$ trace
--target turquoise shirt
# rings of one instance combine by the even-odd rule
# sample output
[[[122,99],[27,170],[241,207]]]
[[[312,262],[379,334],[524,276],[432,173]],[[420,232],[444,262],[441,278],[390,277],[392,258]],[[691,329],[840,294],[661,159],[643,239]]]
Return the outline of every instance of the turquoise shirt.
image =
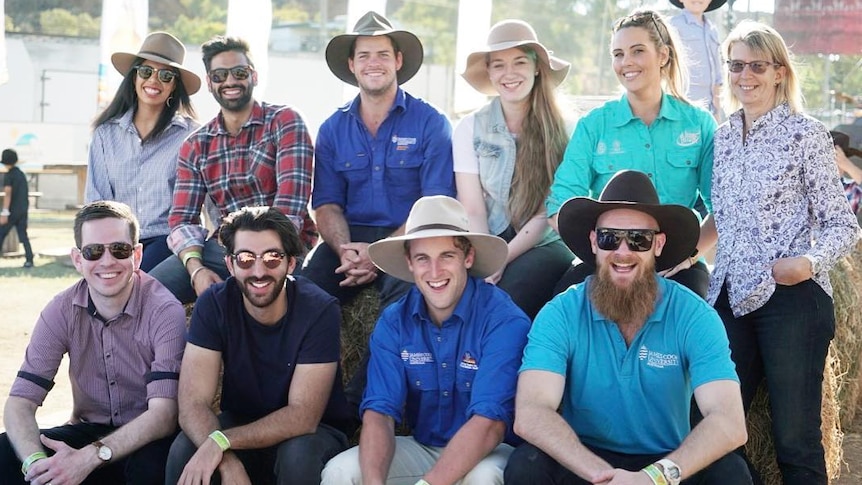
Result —
[[[549,371],[566,377],[561,414],[583,443],[603,449],[626,454],[663,454],[677,449],[690,430],[689,413],[693,388],[718,379],[738,382],[724,326],[715,310],[701,298],[678,283],[657,276],[660,294],[655,310],[627,347],[618,326],[598,312],[588,300],[588,287],[593,279],[592,275],[583,284],[575,285],[553,299],[538,314],[531,328],[520,371],[533,370]]]
[[[562,162],[557,170],[546,205],[549,217],[556,214],[567,199],[578,196],[597,198],[611,177],[619,170],[630,169],[646,172],[655,185],[662,204],[677,204],[693,208],[700,192],[708,210],[712,211],[710,193],[713,159],[713,136],[717,125],[712,115],[702,108],[695,107],[664,93],[658,116],[649,127],[633,114],[625,95],[594,109],[580,120],[568,145]]]

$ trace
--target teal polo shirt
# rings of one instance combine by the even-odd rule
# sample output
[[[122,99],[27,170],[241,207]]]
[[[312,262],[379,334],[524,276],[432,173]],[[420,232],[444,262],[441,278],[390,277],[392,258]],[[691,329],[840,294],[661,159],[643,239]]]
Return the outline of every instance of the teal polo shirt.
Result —
[[[608,181],[618,170],[631,169],[646,173],[655,185],[662,204],[677,204],[693,208],[700,192],[708,210],[712,212],[710,192],[713,161],[713,137],[717,125],[711,114],[705,110],[679,100],[667,94],[663,94],[659,115],[649,127],[633,114],[626,95],[594,109],[579,121],[565,152],[563,160],[556,172],[546,205],[549,217],[556,214],[567,199],[577,196],[587,196],[597,199]]]
[[[661,454],[676,450],[690,431],[689,414],[693,390],[703,384],[718,380],[738,380],[724,327],[716,311],[701,298],[680,284],[657,276],[660,295],[654,311],[628,347],[616,324],[594,309],[588,298],[588,288],[593,279],[592,275],[582,284],[571,287],[548,303],[537,316],[530,330],[520,372],[531,370],[549,371],[566,377],[562,405],[562,415],[584,444],[624,454]]]

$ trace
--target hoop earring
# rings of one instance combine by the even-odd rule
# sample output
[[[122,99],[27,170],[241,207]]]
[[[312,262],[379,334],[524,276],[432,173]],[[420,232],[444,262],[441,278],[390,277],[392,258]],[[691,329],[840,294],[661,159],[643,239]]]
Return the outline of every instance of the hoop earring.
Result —
[[[173,98],[172,96],[169,96],[165,103],[168,108],[172,107],[171,106],[171,102]]]

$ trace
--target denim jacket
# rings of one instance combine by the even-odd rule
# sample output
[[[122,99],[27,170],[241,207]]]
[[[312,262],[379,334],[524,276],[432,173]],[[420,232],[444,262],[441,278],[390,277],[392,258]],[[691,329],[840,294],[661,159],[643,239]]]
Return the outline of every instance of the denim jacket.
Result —
[[[498,235],[504,232],[511,224],[508,206],[517,151],[516,140],[507,127],[499,98],[495,97],[491,102],[474,113],[474,133],[473,144],[479,164],[479,175],[484,194],[490,234]],[[559,235],[548,226],[537,247],[559,239]]]

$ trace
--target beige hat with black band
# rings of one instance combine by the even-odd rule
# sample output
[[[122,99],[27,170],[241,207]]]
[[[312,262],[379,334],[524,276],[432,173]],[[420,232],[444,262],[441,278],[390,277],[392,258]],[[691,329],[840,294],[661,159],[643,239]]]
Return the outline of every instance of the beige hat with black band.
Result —
[[[199,76],[182,65],[186,51],[184,45],[174,36],[166,32],[153,32],[148,35],[143,42],[139,52],[135,53],[123,52],[112,53],[111,60],[113,65],[121,75],[126,76],[138,57],[167,65],[178,70],[186,91],[190,96],[200,90],[201,82]]]

